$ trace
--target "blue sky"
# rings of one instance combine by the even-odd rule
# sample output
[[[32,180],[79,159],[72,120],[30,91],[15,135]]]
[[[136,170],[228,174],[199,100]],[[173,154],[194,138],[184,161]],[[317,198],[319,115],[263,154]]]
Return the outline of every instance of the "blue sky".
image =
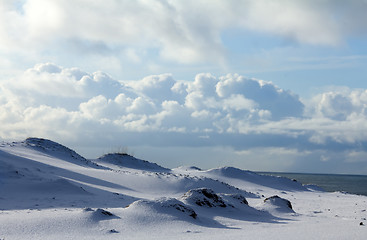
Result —
[[[17,140],[32,136],[48,138],[62,143],[89,157],[97,157],[104,153],[126,148],[137,156],[170,167],[182,165],[194,165],[205,168],[230,165],[252,170],[367,174],[367,67],[367,29],[365,25],[367,5],[365,1],[298,0],[190,1],[148,0],[144,1],[68,1],[24,0],[20,1],[0,0],[0,137],[4,140]]]

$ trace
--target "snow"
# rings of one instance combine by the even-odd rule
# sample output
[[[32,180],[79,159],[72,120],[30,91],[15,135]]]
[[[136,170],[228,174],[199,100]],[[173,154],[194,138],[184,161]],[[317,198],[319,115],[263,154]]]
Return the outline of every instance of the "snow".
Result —
[[[115,168],[110,164],[123,168],[128,168],[144,170],[151,171],[167,171],[170,169],[164,168],[155,163],[151,163],[147,161],[139,159],[136,159],[136,158],[125,153],[110,153],[104,155],[96,160],[100,165],[104,165],[111,166],[111,168]]]
[[[365,239],[367,232],[367,197],[338,192],[328,193],[314,186],[308,186],[286,178],[261,175],[253,172],[230,167],[202,170],[193,166],[168,169],[153,163],[120,153],[107,154],[97,159],[86,159],[67,147],[46,139],[30,138],[24,141],[0,144],[0,239],[224,239],[265,239]]]

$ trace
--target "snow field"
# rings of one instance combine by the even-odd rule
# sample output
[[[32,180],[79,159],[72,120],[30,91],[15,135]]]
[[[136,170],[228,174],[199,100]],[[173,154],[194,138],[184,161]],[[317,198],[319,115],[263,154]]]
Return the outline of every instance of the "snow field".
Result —
[[[249,171],[228,167],[206,170],[201,170],[195,167],[180,167],[172,170],[125,154],[108,154],[98,159],[92,160],[85,159],[74,151],[50,140],[31,138],[22,142],[4,143],[0,144],[0,239],[224,239],[265,239],[356,239],[365,239],[367,232],[367,197],[336,192],[330,193],[319,191],[286,178],[259,175]]]

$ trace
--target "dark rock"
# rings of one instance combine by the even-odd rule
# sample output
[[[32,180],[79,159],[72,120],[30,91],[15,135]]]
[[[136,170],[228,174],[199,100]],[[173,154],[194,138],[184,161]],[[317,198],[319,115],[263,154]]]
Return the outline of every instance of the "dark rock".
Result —
[[[114,216],[112,213],[103,209],[97,209],[96,211],[100,213],[101,214],[105,215],[106,216]]]
[[[230,194],[229,196],[233,199],[237,200],[238,201],[242,204],[248,205],[248,202],[244,196],[240,194]]]
[[[227,206],[221,197],[216,194],[213,190],[205,188],[201,188],[197,189],[193,189],[184,194],[182,198],[187,201],[195,204],[199,206],[205,206],[210,208],[213,207],[223,207],[223,208],[227,207]]]
[[[163,199],[152,200],[154,201],[148,200],[138,200],[129,205],[128,208],[136,208],[147,207],[155,209],[156,211],[165,213],[178,216],[189,216],[195,219],[196,219],[198,215],[197,214],[190,206],[188,206],[184,203],[174,198],[161,198]],[[178,215],[177,213],[178,210]]]
[[[268,202],[267,201],[279,206],[280,205],[284,205],[288,207],[288,208],[293,210],[291,202],[288,200],[280,197],[276,195],[265,199],[264,202]]]
[[[195,219],[197,218],[197,213],[192,209],[188,207],[181,204],[175,204],[171,206],[175,208],[175,209],[184,213],[186,213],[191,217]]]

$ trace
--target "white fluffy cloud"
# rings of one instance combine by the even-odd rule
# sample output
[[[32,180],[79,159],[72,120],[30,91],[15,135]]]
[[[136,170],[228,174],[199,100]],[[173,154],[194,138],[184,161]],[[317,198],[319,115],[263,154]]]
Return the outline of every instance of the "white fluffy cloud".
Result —
[[[204,133],[257,134],[272,134],[289,137],[303,137],[313,143],[324,143],[329,139],[338,142],[346,142],[361,141],[364,136],[360,131],[353,131],[353,126],[364,128],[364,124],[367,102],[367,95],[365,90],[355,90],[347,92],[329,92],[316,96],[307,107],[307,114],[304,114],[304,105],[294,93],[282,89],[269,82],[248,78],[238,75],[227,75],[218,78],[209,74],[198,74],[193,81],[177,81],[170,75],[165,74],[146,77],[140,80],[125,82],[117,81],[104,73],[98,72],[90,74],[75,68],[65,68],[48,63],[37,65],[15,78],[1,84],[1,118],[4,126],[12,125],[12,136],[23,137],[33,131],[28,122],[36,122],[37,112],[43,113],[49,110],[48,118],[52,119],[52,115],[57,115],[54,119],[66,119],[62,126],[66,130],[65,123],[74,123],[77,118],[80,126],[85,121],[94,121],[98,126],[97,131],[106,128],[110,131],[122,132],[147,131],[170,132],[174,131],[200,135]],[[54,121],[50,124],[42,124],[36,128],[35,135],[39,129],[59,128],[58,121]],[[2,136],[6,138],[8,129],[4,127]],[[41,122],[44,114],[39,114]]]
[[[170,75],[165,74],[146,77],[140,80],[123,82],[114,79],[102,72],[88,73],[76,68],[66,68],[47,63],[37,65],[17,77],[5,82],[0,82],[0,136],[4,139],[17,139],[33,136],[45,137],[65,141],[85,141],[95,144],[105,141],[109,144],[120,139],[135,147],[140,145],[161,147],[170,146],[195,147],[230,147],[240,152],[252,149],[283,149],[282,154],[288,153],[285,149],[302,153],[313,151],[319,151],[318,160],[324,163],[332,162],[324,159],[331,159],[327,152],[343,152],[344,159],[350,163],[360,164],[364,155],[367,136],[367,90],[362,89],[326,92],[316,96],[305,106],[299,98],[293,93],[282,89],[269,82],[244,77],[236,74],[217,77],[210,74],[198,74],[193,81],[177,81]],[[317,153],[305,155],[315,157]]]
[[[331,91],[323,93],[318,95],[313,98],[311,108],[309,110],[312,114],[317,116],[335,120],[344,121],[366,116],[367,112],[367,90],[362,89],[352,90],[347,89],[343,91]]]
[[[228,98],[230,95],[237,94],[243,94],[247,98],[257,103],[260,109],[267,110],[272,113],[273,118],[280,119],[286,117],[297,117],[302,116],[303,112],[303,104],[299,101],[298,97],[291,93],[279,88],[272,84],[261,80],[244,78],[244,77],[236,75],[227,75],[226,77],[222,77],[220,82],[216,86],[216,91],[218,95],[224,98]]]
[[[303,110],[303,105],[296,95],[282,90],[270,83],[235,75],[230,75],[218,78],[208,74],[198,74],[192,82],[177,81],[170,75],[166,74],[146,77],[140,80],[123,83],[113,79],[106,74],[99,72],[91,74],[75,68],[64,68],[49,63],[37,65],[15,78],[2,83],[1,87],[2,95],[2,119],[17,119],[20,133],[24,132],[21,126],[26,123],[27,119],[34,119],[37,115],[33,113],[40,109],[50,109],[51,115],[56,113],[54,109],[64,110],[57,115],[75,115],[82,119],[99,121],[104,123],[108,122],[112,124],[117,123],[116,130],[124,131],[129,130],[128,126],[133,126],[136,130],[141,123],[145,130],[149,129],[163,131],[178,129],[189,132],[218,131],[240,132],[235,122],[247,121],[255,124],[259,120],[278,120],[285,117],[298,117]],[[284,109],[285,114],[279,113],[279,109]],[[45,129],[52,126],[44,125]],[[271,104],[264,104],[267,102],[274,102]],[[299,108],[294,110],[294,105]]]
[[[99,93],[109,97],[114,96],[122,90],[123,86],[104,73],[100,72],[96,72],[91,75],[76,68],[69,68],[63,69],[53,64],[48,63],[46,64],[38,64],[33,68],[26,71],[18,80],[14,80],[16,84],[21,84],[26,90],[35,92],[41,94],[63,97],[69,97],[80,98],[93,96]]]

